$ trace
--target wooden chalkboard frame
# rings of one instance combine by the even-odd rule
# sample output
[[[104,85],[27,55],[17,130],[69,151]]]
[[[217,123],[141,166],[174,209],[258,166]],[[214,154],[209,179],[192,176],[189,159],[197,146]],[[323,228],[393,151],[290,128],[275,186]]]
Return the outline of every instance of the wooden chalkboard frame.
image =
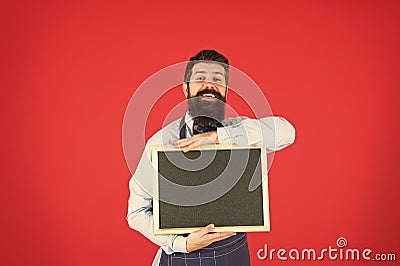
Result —
[[[204,150],[250,149],[260,149],[261,159],[262,184],[261,185],[263,216],[264,225],[251,225],[245,226],[241,225],[239,226],[235,225],[229,226],[216,226],[211,232],[226,232],[230,231],[237,232],[266,232],[270,231],[270,223],[268,191],[267,159],[266,153],[266,149],[262,147],[250,146],[243,147],[235,145],[218,144],[216,145],[205,145],[193,150],[195,151]],[[158,158],[158,152],[179,151],[179,149],[171,146],[154,146],[152,149],[152,164],[155,170],[153,177],[153,206],[154,234],[183,234],[192,232],[200,229],[201,227],[170,228],[160,228],[159,211],[160,211],[159,196],[159,179],[158,173],[159,169]]]

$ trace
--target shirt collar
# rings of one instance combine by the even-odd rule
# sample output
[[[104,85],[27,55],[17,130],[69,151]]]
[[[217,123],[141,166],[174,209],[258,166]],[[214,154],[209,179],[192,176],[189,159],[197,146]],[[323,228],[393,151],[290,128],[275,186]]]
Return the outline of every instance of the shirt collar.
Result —
[[[191,115],[190,115],[188,111],[187,111],[185,115],[185,116],[186,130],[187,136],[191,136],[193,135],[192,131],[193,125],[193,119]]]
[[[189,128],[192,128],[193,126],[193,119],[191,115],[190,116],[189,112],[186,112],[185,117],[185,122]]]

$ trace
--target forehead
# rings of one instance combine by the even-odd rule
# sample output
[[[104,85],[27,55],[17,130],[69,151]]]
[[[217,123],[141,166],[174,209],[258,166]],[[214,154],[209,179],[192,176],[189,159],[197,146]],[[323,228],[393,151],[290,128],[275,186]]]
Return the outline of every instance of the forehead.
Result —
[[[195,64],[192,69],[192,75],[199,72],[221,74],[224,76],[225,76],[225,71],[223,66],[217,63],[211,63],[202,62]]]

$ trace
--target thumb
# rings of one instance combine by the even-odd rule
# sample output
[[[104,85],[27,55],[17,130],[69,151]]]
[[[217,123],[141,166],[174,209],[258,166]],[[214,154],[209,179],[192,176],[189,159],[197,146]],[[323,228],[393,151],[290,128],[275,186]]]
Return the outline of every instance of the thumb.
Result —
[[[206,226],[200,230],[201,235],[204,235],[208,233],[212,230],[213,230],[215,226],[213,225],[215,224],[210,224]]]

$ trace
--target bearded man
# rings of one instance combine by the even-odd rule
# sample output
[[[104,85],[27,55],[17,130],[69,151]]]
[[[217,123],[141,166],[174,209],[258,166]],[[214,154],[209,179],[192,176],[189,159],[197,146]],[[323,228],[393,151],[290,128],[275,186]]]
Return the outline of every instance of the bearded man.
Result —
[[[229,65],[226,57],[214,50],[202,50],[190,59],[187,65],[182,89],[185,96],[188,100],[188,110],[182,118],[166,126],[151,137],[146,144],[145,150],[136,170],[129,183],[130,193],[127,220],[130,227],[138,231],[160,247],[152,265],[183,265],[187,266],[196,265],[206,266],[211,265],[250,265],[250,259],[247,242],[246,233],[224,232],[212,233],[214,225],[210,224],[197,231],[184,235],[154,235],[153,231],[152,194],[153,189],[152,178],[151,150],[152,146],[166,145],[170,144],[186,152],[201,145],[213,143],[263,146],[269,151],[275,151],[283,149],[293,143],[295,138],[295,129],[287,120],[281,117],[268,117],[257,120],[244,117],[225,118],[225,104],[228,91]]]

